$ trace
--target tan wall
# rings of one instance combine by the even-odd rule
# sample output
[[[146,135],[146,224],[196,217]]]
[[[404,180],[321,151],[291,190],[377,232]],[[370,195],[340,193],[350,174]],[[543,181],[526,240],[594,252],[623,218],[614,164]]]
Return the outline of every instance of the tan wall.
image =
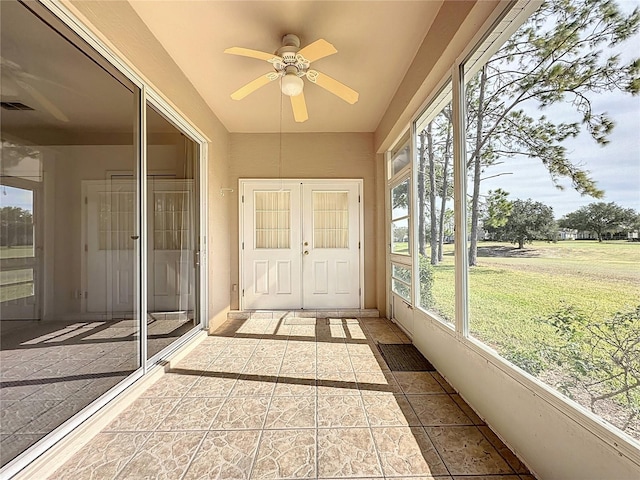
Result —
[[[238,236],[238,178],[278,178],[281,171],[284,178],[352,178],[363,179],[364,240],[365,274],[364,302],[366,308],[377,308],[376,275],[376,253],[378,246],[375,230],[376,214],[375,157],[373,153],[373,135],[364,133],[299,133],[297,134],[283,134],[282,139],[282,159],[280,163],[280,134],[231,134],[230,151],[231,164],[228,187],[235,191],[228,196],[231,200],[229,212],[231,239],[231,285],[239,283]],[[239,304],[238,293],[231,291],[231,308],[237,308]]]
[[[444,78],[451,75],[451,67],[456,58],[461,55],[483,24],[502,2],[495,0],[461,0],[444,2],[425,37],[413,61],[381,120],[375,133],[375,148],[378,153],[389,149],[424,103]]]
[[[96,35],[125,60],[130,67],[140,75],[210,141],[208,157],[208,182],[209,188],[207,200],[209,228],[208,237],[209,324],[212,329],[223,322],[229,309],[229,296],[228,291],[230,267],[229,262],[229,196],[220,196],[219,186],[228,182],[228,132],[183,73],[141,20],[128,2],[120,1],[96,0],[89,1],[75,0],[63,0],[64,5],[83,21]]]

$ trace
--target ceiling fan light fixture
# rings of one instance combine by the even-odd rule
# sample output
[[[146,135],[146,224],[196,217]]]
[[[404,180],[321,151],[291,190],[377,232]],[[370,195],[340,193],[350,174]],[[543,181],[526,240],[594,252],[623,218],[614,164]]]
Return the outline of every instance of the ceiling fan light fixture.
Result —
[[[288,96],[292,97],[300,95],[302,92],[304,87],[304,83],[302,79],[296,73],[292,72],[288,72],[282,77],[281,82],[281,89],[282,93]]]

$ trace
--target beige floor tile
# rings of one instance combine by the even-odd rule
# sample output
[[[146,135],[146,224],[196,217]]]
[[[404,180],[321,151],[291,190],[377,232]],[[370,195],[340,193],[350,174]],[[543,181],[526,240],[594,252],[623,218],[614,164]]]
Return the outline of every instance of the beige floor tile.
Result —
[[[266,376],[245,374],[241,374],[237,381],[230,392],[230,396],[272,396],[277,380],[277,376]]]
[[[365,409],[369,422],[371,426],[410,426],[419,425],[419,421],[415,415],[409,403],[403,395],[393,394],[386,394],[384,395],[376,395],[362,396]]]
[[[149,437],[150,433],[100,433],[51,476],[48,480],[60,480],[85,478],[90,479],[114,479],[116,475],[133,456],[136,451]]]
[[[270,404],[264,428],[271,429],[294,428],[314,428],[316,425],[316,398],[312,396],[308,396],[294,397],[287,396],[283,397],[273,397]]]
[[[349,344],[346,344],[342,342],[338,343],[326,342],[317,342],[317,356],[331,356],[343,358],[347,357],[348,353],[348,348]]]
[[[426,431],[451,474],[456,475],[480,475],[511,474],[515,473],[504,460],[497,451],[484,436],[476,426],[450,426],[448,427],[425,427]]]
[[[161,423],[158,427],[158,430],[205,430],[209,428],[224,401],[224,398],[218,397],[186,397],[181,400]]]
[[[445,391],[447,393],[453,394],[456,393],[455,389],[450,385],[442,375],[436,371],[432,372],[430,372],[433,377],[442,387]]]
[[[239,480],[248,479],[250,474],[256,452],[260,434],[260,430],[246,430],[244,431],[212,431],[207,434],[186,473],[182,480],[209,479],[218,479]]]
[[[287,343],[285,355],[290,356],[310,356],[308,355],[316,356],[316,343],[313,341],[303,341],[289,340]]]
[[[466,402],[457,394],[452,394],[451,397],[452,399],[462,410],[470,419],[474,425],[485,425],[485,423]]]
[[[381,359],[376,358],[374,355],[370,354],[371,355],[351,355],[350,358],[353,368],[355,372],[362,372],[379,373],[388,372],[389,369],[385,362]]]
[[[315,374],[310,373],[308,374],[298,374],[290,376],[282,376],[278,377],[273,396],[316,396],[316,383]]]
[[[381,476],[382,472],[369,428],[340,428],[336,429],[318,429],[318,478],[352,478],[372,476]]]
[[[528,469],[518,458],[499,438],[488,426],[480,426],[479,429],[489,441],[498,451],[510,466],[514,469],[516,473],[525,475],[530,474]]]
[[[418,418],[423,426],[454,425],[471,425],[472,421],[464,413],[458,405],[446,394],[430,394],[426,395],[407,395],[406,397],[411,405]]]
[[[368,343],[347,343],[346,345],[349,355],[374,355],[377,350],[375,346]]]
[[[448,471],[425,432],[421,428],[395,427],[373,428],[372,432],[381,460],[384,476],[417,475],[447,475]]]
[[[368,426],[367,420],[362,399],[358,396],[352,396],[324,395],[318,397],[317,418],[319,428],[336,427],[363,427]]]
[[[348,356],[336,357],[338,356],[317,356],[317,372],[320,374],[338,372],[352,372],[353,370],[351,363]]]
[[[400,387],[391,373],[356,372],[356,379],[361,395],[377,395],[389,393],[400,393],[402,392]]]
[[[149,431],[154,430],[177,404],[180,399],[172,398],[140,398],[134,402],[103,430],[107,432],[120,431]]]
[[[141,395],[143,397],[183,397],[189,389],[194,385],[199,378],[199,375],[184,375],[173,373],[168,373],[164,375]]]
[[[454,476],[453,479],[456,480],[521,480],[521,477],[517,475],[475,475],[468,476],[464,475],[462,476]]]
[[[360,395],[356,381],[356,375],[352,372],[337,372],[333,373],[325,372],[318,375],[317,386],[317,391],[319,396],[326,395]]]
[[[207,371],[217,372],[224,373],[233,373],[240,374],[243,370],[248,360],[246,357],[219,357],[211,363],[207,369]]]
[[[445,393],[443,388],[431,374],[430,372],[394,372],[393,374],[405,394]]]
[[[205,434],[204,432],[157,432],[152,434],[143,447],[134,456],[119,474],[119,478],[152,478],[156,480],[173,480],[182,476],[186,470]]]
[[[185,395],[188,397],[224,397],[229,394],[236,382],[239,375],[235,374],[211,374],[210,376],[206,375],[199,378],[195,384],[189,389]]]
[[[263,427],[270,398],[266,397],[228,397],[218,413],[210,427],[212,430],[225,429],[258,429]]]
[[[316,474],[316,439],[315,430],[309,429],[307,430],[264,430],[260,440],[256,461],[251,474],[251,479],[311,478],[315,478]]]

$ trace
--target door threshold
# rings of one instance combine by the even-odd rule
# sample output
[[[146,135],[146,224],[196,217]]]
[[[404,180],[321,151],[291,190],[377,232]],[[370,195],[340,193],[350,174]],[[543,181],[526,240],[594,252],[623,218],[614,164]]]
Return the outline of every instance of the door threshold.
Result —
[[[313,309],[293,310],[237,310],[229,311],[227,315],[227,319],[241,320],[261,318],[266,319],[274,319],[295,317],[302,318],[324,318],[367,317],[372,318],[379,317],[379,311],[376,309]]]

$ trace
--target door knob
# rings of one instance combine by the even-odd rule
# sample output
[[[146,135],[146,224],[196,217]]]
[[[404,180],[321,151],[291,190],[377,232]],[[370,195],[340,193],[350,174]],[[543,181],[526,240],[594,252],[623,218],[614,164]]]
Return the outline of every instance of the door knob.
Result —
[[[304,246],[308,246],[308,242],[304,242]]]
[[[308,249],[307,251],[306,249],[304,252],[305,255],[308,255],[309,253]]]

